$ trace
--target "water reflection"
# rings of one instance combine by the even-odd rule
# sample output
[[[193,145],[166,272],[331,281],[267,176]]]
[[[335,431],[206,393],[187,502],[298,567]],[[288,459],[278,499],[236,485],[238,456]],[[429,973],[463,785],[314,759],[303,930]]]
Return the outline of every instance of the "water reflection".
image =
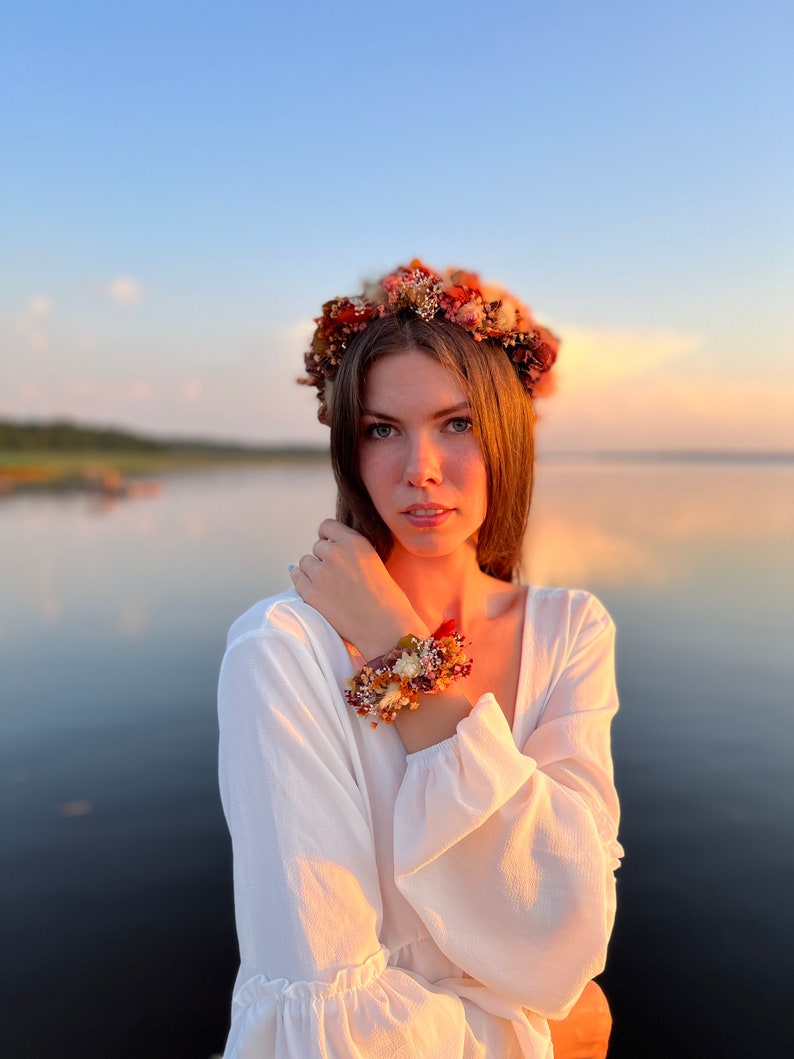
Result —
[[[758,559],[763,548],[775,555],[786,549],[794,536],[794,465],[743,465],[679,464],[671,465],[569,464],[552,463],[540,466],[527,549],[527,560],[531,578],[541,583],[619,585],[645,583],[653,585],[696,578],[702,563],[723,556],[734,570],[753,549]]]
[[[287,564],[312,543],[311,534],[322,517],[333,511],[334,495],[326,462],[314,466],[279,467],[169,478],[162,496],[98,507],[92,498],[83,496],[31,495],[7,498],[0,509],[0,545],[14,558],[7,575],[0,619],[8,629],[11,614],[19,634],[40,629],[42,622],[68,624],[79,619],[85,629],[106,638],[115,629],[120,636],[138,636],[145,624],[153,634],[174,620],[184,621],[193,601],[219,604],[214,618],[220,624],[254,599],[285,586]],[[202,622],[210,618],[210,610],[203,611]]]
[[[39,1026],[41,990],[48,990],[60,1057],[82,1056],[90,1039],[97,1054],[206,1056],[221,1047],[235,958],[228,875],[228,848],[215,785],[215,684],[227,626],[251,602],[288,586],[287,565],[311,548],[319,521],[333,513],[335,496],[328,460],[167,477],[162,495],[100,504],[87,496],[15,495],[0,502],[0,553],[5,557],[0,608],[0,821],[3,827],[0,897],[15,926],[0,956],[0,977],[20,1034],[6,1046],[14,1056],[52,1054],[51,1040]],[[529,577],[536,583],[581,585],[599,593],[617,619],[622,702],[615,743],[628,858],[621,872],[621,907],[607,984],[616,1024],[610,1059],[643,1055],[761,1054],[777,1055],[791,1036],[785,961],[792,940],[788,891],[794,863],[788,832],[794,807],[789,767],[794,734],[792,707],[794,465],[615,465],[545,461],[540,465],[525,558]],[[678,1016],[666,1026],[653,1020],[661,989]],[[730,1032],[722,1033],[724,1009],[738,1014]]]
[[[334,511],[334,491],[327,460],[312,464],[283,465],[169,478],[162,496],[98,505],[92,497],[43,495],[6,498],[0,508],[0,547],[12,560],[5,574],[2,621],[62,623],[78,616],[94,627],[110,622],[120,635],[138,636],[143,626],[175,598],[175,588],[190,597],[236,599],[240,605],[287,585],[286,566],[311,546],[318,523]],[[613,586],[655,586],[694,579],[721,558],[734,570],[745,561],[776,557],[794,535],[794,469],[791,465],[751,466],[694,465],[652,466],[553,463],[540,464],[525,556],[526,575],[535,583]]]

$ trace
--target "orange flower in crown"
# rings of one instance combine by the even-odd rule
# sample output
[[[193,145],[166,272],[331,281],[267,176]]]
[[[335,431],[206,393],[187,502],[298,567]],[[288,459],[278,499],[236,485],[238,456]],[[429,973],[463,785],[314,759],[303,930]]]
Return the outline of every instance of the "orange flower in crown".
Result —
[[[475,339],[501,346],[510,358],[525,389],[531,396],[536,396],[556,359],[560,343],[556,336],[536,322],[528,307],[498,285],[482,284],[476,273],[453,269],[438,274],[415,258],[408,266],[402,266],[373,283],[367,283],[360,295],[337,298],[325,303],[309,349],[305,355],[306,378],[299,381],[318,387],[321,397],[326,382],[333,379],[339,364],[351,340],[377,318],[410,311],[424,320],[443,318],[467,331]]]

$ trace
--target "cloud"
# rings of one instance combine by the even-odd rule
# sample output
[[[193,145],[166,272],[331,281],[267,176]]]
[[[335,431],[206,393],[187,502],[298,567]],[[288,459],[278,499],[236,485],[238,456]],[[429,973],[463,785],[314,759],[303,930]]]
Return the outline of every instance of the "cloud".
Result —
[[[794,449],[794,384],[759,380],[746,383],[741,380],[682,374],[674,377],[645,377],[617,383],[611,388],[594,388],[592,393],[585,391],[567,392],[562,389],[541,405],[538,437],[541,448],[550,451],[638,450],[727,449],[765,450]]]
[[[42,294],[34,294],[28,298],[24,311],[12,321],[11,328],[13,335],[20,340],[23,346],[31,352],[39,354],[46,352],[50,345],[50,338],[47,329],[48,318],[52,315],[54,308],[53,300],[49,296]]]
[[[140,285],[134,278],[126,276],[122,276],[114,279],[109,282],[106,287],[106,294],[113,302],[120,305],[129,306],[137,304],[141,300],[142,292]]]
[[[84,377],[73,379],[70,383],[68,388],[70,393],[79,398],[93,398],[98,392],[98,387],[95,381]]]
[[[644,377],[663,366],[677,362],[684,356],[697,353],[702,347],[702,340],[698,334],[672,331],[648,331],[628,329],[590,329],[570,327],[561,329],[563,343],[559,361],[555,369],[559,390],[568,392],[602,390],[612,386],[619,381]]]
[[[27,307],[27,316],[41,319],[49,317],[52,313],[54,306],[52,299],[45,295],[38,294],[33,296],[28,300]]]
[[[143,379],[138,379],[130,386],[129,391],[131,398],[135,401],[148,401],[154,394],[154,388],[149,380]]]
[[[309,342],[313,335],[317,325],[315,324],[314,320],[307,318],[286,325],[279,329],[278,337],[286,343],[290,347],[299,347],[304,348],[308,346]]]
[[[31,329],[24,330],[21,336],[25,344],[30,351],[36,353],[44,353],[49,349],[50,343],[49,337],[44,331]]]
[[[557,368],[557,388],[550,398],[539,400],[539,444],[547,451],[614,449],[767,449],[794,448],[794,387],[793,383],[717,373],[698,334],[672,331],[590,330],[572,327],[562,331],[563,343]]]
[[[191,403],[198,401],[203,397],[205,390],[203,382],[196,378],[187,378],[182,381],[179,386],[179,396],[184,402]]]

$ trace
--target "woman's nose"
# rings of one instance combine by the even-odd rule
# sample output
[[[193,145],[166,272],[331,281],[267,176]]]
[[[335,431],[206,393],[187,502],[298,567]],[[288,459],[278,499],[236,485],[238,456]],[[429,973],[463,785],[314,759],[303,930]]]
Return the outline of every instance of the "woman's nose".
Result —
[[[404,468],[404,480],[406,484],[420,487],[440,484],[442,480],[441,460],[437,447],[427,438],[417,438],[410,445]]]

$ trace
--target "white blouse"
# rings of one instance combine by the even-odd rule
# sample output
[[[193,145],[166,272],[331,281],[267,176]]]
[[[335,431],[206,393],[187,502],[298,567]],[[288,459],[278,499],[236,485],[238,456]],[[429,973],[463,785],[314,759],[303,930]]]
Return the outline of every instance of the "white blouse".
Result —
[[[408,755],[395,728],[381,724],[374,730],[344,702],[344,683],[361,663],[324,619],[292,590],[255,605],[231,627],[219,685],[221,796],[233,843],[235,902],[241,961],[224,1059],[476,1059],[536,1059],[553,1055],[546,1018],[563,1018],[587,982],[602,970],[614,916],[618,805],[612,777],[609,730],[617,706],[613,658],[614,626],[600,603],[584,591],[528,589],[517,702],[512,732],[493,694],[482,695],[450,739]]]

